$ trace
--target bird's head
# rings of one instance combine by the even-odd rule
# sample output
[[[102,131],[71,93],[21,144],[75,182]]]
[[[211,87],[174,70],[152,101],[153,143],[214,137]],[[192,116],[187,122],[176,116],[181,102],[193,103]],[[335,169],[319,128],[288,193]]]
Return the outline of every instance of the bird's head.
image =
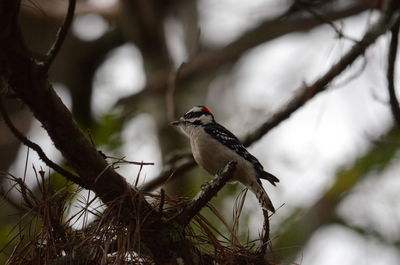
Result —
[[[183,130],[186,131],[185,129],[188,128],[192,128],[197,126],[204,125],[215,122],[214,117],[210,109],[204,106],[196,106],[192,108],[187,112],[178,120],[171,123],[171,125],[178,126]]]

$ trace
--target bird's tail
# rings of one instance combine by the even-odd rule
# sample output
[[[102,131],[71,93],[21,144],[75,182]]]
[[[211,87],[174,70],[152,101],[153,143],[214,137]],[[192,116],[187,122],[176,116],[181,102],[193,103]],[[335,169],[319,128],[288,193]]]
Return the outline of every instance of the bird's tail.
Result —
[[[258,177],[269,181],[272,185],[276,186],[275,182],[279,182],[279,179],[270,173],[266,172],[262,170],[260,170],[262,171],[258,173]]]
[[[264,189],[259,183],[255,182],[247,187],[253,192],[264,210],[268,210],[274,213],[275,211],[275,209],[268,195]]]

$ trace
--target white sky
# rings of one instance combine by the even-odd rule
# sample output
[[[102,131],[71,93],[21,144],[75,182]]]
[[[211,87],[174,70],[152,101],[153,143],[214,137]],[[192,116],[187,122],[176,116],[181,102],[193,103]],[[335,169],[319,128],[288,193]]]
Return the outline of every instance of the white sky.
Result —
[[[281,220],[294,208],[312,205],[332,182],[337,168],[348,165],[368,148],[370,141],[387,130],[392,122],[387,101],[385,77],[385,55],[388,40],[381,38],[377,44],[366,53],[367,66],[362,75],[343,86],[322,93],[249,149],[259,159],[267,169],[279,177],[281,182],[277,188],[264,184],[276,206],[286,203],[272,219],[273,229],[277,229]],[[291,34],[257,47],[244,56],[234,70],[234,75],[226,80],[214,80],[207,105],[216,111],[216,118],[239,136],[243,136],[265,120],[291,98],[303,81],[310,83],[327,69],[352,43],[335,39],[333,31],[327,25],[307,33]],[[387,241],[399,239],[400,207],[398,193],[400,186],[398,166],[394,165],[382,178],[368,180],[341,204],[338,211],[341,216],[353,224],[378,231]],[[400,264],[400,256],[396,250],[374,238],[366,238],[348,229],[338,226],[329,226],[316,233],[296,262],[309,265]],[[221,1],[203,0],[200,5],[202,40],[213,45],[221,45],[233,39],[267,14],[276,13],[281,7],[274,6],[272,1],[255,1],[250,4],[237,0],[227,0]],[[124,45],[110,53],[108,59],[97,72],[94,81],[95,89],[93,101],[94,113],[98,114],[107,113],[111,107],[120,97],[140,90],[144,83],[141,55],[133,45]],[[129,122],[122,133],[124,144],[122,151],[128,160],[155,162],[156,166],[143,168],[142,177],[149,179],[161,170],[161,159],[157,147],[158,143],[154,131],[154,122],[150,116],[143,114]],[[371,19],[369,13],[345,21],[344,32],[354,38],[359,38]],[[28,136],[42,146],[46,153],[56,161],[60,156],[36,122]],[[170,21],[165,30],[172,35],[169,47],[178,47],[182,37],[181,27],[174,21]],[[18,159],[10,171],[19,176],[25,162],[26,150],[22,148]],[[131,182],[137,173],[138,167],[124,166],[119,170]],[[224,90],[231,94],[218,102],[213,101],[213,95]],[[186,53],[178,49],[174,51],[177,66]],[[38,161],[36,155],[31,152],[30,163],[39,168],[43,163]],[[359,60],[349,72],[357,72],[363,64]],[[86,34],[77,21],[75,34]],[[257,212],[251,223],[259,227]],[[61,97],[68,101],[68,95],[60,88]],[[240,108],[239,116],[231,115],[235,108]],[[85,17],[97,23],[95,18]],[[376,212],[379,219],[370,212]]]

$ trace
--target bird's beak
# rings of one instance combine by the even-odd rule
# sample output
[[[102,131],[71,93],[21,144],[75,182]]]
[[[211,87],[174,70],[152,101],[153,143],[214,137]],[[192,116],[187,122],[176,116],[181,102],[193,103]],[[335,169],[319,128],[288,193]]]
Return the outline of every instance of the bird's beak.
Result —
[[[179,121],[174,121],[169,123],[170,125],[175,126],[179,126],[181,123],[181,121],[177,120]]]

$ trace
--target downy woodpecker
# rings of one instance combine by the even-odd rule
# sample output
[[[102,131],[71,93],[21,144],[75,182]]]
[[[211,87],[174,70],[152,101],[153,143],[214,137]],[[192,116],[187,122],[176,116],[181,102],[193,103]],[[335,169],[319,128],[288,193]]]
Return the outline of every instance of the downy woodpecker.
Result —
[[[210,174],[214,175],[221,171],[226,164],[231,161],[238,162],[231,182],[239,181],[254,193],[259,201],[263,209],[275,212],[274,207],[269,197],[263,187],[260,179],[265,179],[275,186],[279,179],[264,170],[257,158],[250,154],[240,142],[237,137],[224,127],[216,122],[212,113],[207,107],[201,106],[195,106],[186,113],[177,121],[170,123],[179,127],[190,140],[191,148],[195,161]]]

